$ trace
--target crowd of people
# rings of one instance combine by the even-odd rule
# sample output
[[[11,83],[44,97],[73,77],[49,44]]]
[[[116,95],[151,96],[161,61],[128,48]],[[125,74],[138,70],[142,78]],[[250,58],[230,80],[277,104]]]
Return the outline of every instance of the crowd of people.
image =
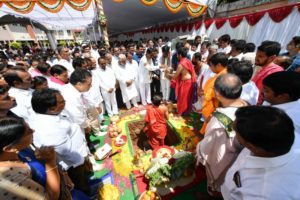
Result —
[[[294,36],[286,47],[287,53],[281,53],[284,48],[277,41],[264,41],[258,47],[243,40],[231,39],[229,35],[224,35],[212,42],[197,35],[192,42],[179,41],[172,50],[169,38],[156,38],[149,40],[114,42],[108,48],[103,42],[59,46],[54,50],[42,48],[35,44],[30,48],[24,45],[22,49],[13,49],[7,45],[0,47],[0,138],[0,199],[88,199],[87,195],[91,195],[87,183],[92,172],[102,169],[102,165],[97,164],[90,152],[91,145],[89,135],[101,136],[106,134],[105,114],[111,117],[119,114],[119,109],[136,109],[147,106],[146,116],[148,141],[152,148],[164,145],[168,112],[166,105],[176,102],[178,115],[186,116],[193,112],[202,113],[199,123],[204,123],[199,134],[203,139],[197,144],[196,155],[197,162],[206,168],[208,194],[226,199],[299,199],[300,175],[297,167],[300,163],[299,151],[300,105],[300,36]]]

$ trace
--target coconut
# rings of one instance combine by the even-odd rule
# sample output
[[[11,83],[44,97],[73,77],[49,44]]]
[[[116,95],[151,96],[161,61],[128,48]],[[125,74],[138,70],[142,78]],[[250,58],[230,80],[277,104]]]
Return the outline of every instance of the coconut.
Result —
[[[112,139],[114,136],[114,132],[109,132],[109,135]]]
[[[118,132],[114,131],[116,132],[113,132],[113,136],[115,137],[118,136]]]

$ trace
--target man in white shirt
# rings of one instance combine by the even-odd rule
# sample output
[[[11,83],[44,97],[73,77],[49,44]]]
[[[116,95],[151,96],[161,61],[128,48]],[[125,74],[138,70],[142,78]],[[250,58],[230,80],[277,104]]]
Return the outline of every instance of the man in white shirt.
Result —
[[[253,69],[252,65],[250,61],[238,61],[228,65],[227,69],[228,73],[231,73],[237,75],[241,80],[243,84],[243,90],[241,95],[241,99],[245,100],[247,102],[251,105],[256,105],[258,100],[259,95],[259,91],[255,84],[251,79],[253,73]]]
[[[98,51],[97,44],[93,43],[95,44],[92,44],[91,55],[95,60],[99,60],[98,59],[100,56]]]
[[[119,59],[120,50],[119,47],[113,47],[113,51],[112,54],[113,52],[112,60],[112,64],[117,64]]]
[[[233,44],[231,45],[232,47],[230,54],[230,55],[229,59],[233,59],[234,58],[239,60],[240,62],[242,59],[244,54],[243,53],[246,44],[244,40],[238,40]]]
[[[78,124],[73,123],[69,121],[67,117],[60,114],[65,106],[65,101],[59,91],[52,89],[45,89],[41,90],[38,90],[33,93],[32,101],[32,105],[33,109],[37,114],[29,120],[30,127],[35,130],[33,137],[33,142],[36,147],[47,146],[53,146],[57,154],[58,163],[63,170],[67,170],[71,167],[76,167],[84,163],[84,158],[88,155],[89,151],[87,145],[84,134],[80,128]]]
[[[155,51],[151,48],[147,48],[145,56],[142,57],[139,64],[139,80],[140,86],[141,100],[143,105],[151,104],[151,90],[150,85],[151,83],[150,72],[155,70],[159,69],[159,66],[154,66],[153,64],[152,57],[152,53]]]
[[[138,61],[133,60],[133,54],[131,52],[127,52],[126,57],[127,57],[127,61],[126,65],[128,65],[128,66],[132,71],[133,69],[134,75],[134,83],[138,92],[138,96],[136,98],[137,102],[140,102],[140,98],[139,85],[139,79],[138,81],[139,73],[139,66],[137,62]]]
[[[64,85],[68,83],[69,82],[69,78],[68,73],[66,68],[61,65],[55,65],[50,68],[50,73],[51,75],[49,79],[48,80],[48,84],[49,88],[52,88],[61,91]]]
[[[123,101],[126,105],[127,109],[130,109],[131,107],[131,102],[135,107],[139,106],[137,104],[136,98],[138,94],[137,90],[134,83],[135,79],[135,73],[133,68],[129,68],[128,64],[127,66],[126,63],[126,57],[124,54],[120,54],[119,57],[118,66],[116,69],[116,77],[119,82],[120,87],[122,95]]]
[[[88,106],[87,100],[83,97],[83,92],[87,92],[90,88],[92,83],[92,76],[91,74],[88,70],[77,68],[71,75],[69,84],[65,85],[61,92],[66,102],[66,105],[64,110],[64,114],[66,114],[73,123],[77,123],[83,129],[84,129],[86,134],[89,134],[90,130],[90,128],[88,125],[87,119],[86,110]]]
[[[207,41],[204,41],[201,45],[200,54],[201,52],[202,60],[203,62],[207,63],[207,59],[209,55],[209,50],[208,50],[211,45],[211,43]]]
[[[300,73],[283,71],[282,72],[278,72],[268,75],[263,81],[263,97],[265,101],[271,104],[271,106],[279,108],[285,111],[287,114],[293,121],[295,129],[295,141],[293,145],[294,149],[300,150]]]
[[[254,68],[255,66],[255,59],[256,55],[255,50],[256,47],[254,43],[246,43],[245,48],[243,54],[242,60],[245,60],[250,61],[253,66]],[[254,73],[253,75],[255,75]]]
[[[87,100],[88,107],[87,105],[87,116],[89,121],[89,125],[91,126],[93,133],[97,135],[101,135],[107,133],[103,129],[107,127],[101,126],[100,127],[100,123],[104,120],[103,111],[103,103],[102,105],[103,99],[100,90],[100,81],[97,75],[96,68],[96,61],[93,57],[89,58],[91,62],[91,65],[87,67],[90,72],[91,72],[92,76],[92,82],[91,87],[88,91],[83,93],[83,97]]]
[[[231,51],[230,41],[231,39],[229,35],[227,34],[223,35],[218,39],[218,43],[219,49],[218,47],[217,53],[224,53],[228,55],[229,55],[229,54]]]
[[[168,77],[166,77],[166,72],[170,71],[171,69],[171,56],[170,47],[166,45],[162,47],[162,55],[159,59],[159,64],[161,72],[160,77],[161,88],[163,96],[163,101],[168,101],[170,96],[170,81]]]
[[[85,191],[88,186],[87,182],[88,178],[85,169],[89,164],[87,157],[88,157],[89,151],[84,133],[78,124],[70,122],[67,117],[60,114],[65,106],[65,101],[59,91],[51,89],[44,89],[42,90],[37,90],[33,93],[32,104],[33,110],[37,113],[30,120],[30,125],[35,131],[33,135],[33,142],[36,147],[49,146],[54,147],[57,154],[57,159],[58,163],[63,170],[68,172],[76,187]]]
[[[111,117],[118,114],[118,109],[115,92],[116,78],[114,73],[112,69],[111,68],[106,66],[106,59],[102,57],[98,58],[98,63],[100,67],[99,69],[96,69],[96,74],[99,79],[101,92],[103,96],[104,101],[106,110],[109,116]]]
[[[66,47],[58,47],[57,50],[59,54],[61,59],[57,61],[56,61],[52,64],[58,64],[64,66],[68,71],[68,73],[69,77],[74,70],[72,63],[72,61],[70,55],[70,50]]]
[[[230,168],[227,172],[224,183],[221,188],[222,194],[224,200],[258,199],[273,200],[289,200],[300,199],[300,175],[299,171],[300,161],[300,153],[291,150],[294,139],[294,128],[292,120],[281,110],[273,107],[255,106],[239,108],[236,113],[236,118],[233,124],[234,129],[237,135],[238,141],[245,147],[238,157],[234,164]]]
[[[11,87],[8,92],[9,96],[14,97],[16,101],[17,105],[17,106],[11,109],[12,112],[18,116],[24,118],[25,121],[28,121],[29,117],[34,114],[32,110],[31,104],[32,90],[30,89],[32,85],[32,79],[30,74],[21,67],[16,66],[10,69],[4,74],[4,78],[7,83]]]

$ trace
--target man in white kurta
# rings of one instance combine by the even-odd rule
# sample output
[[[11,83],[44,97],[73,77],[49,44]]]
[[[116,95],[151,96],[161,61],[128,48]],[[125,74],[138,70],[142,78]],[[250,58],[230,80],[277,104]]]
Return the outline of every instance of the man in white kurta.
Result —
[[[88,91],[83,93],[83,97],[87,100],[87,115],[89,123],[94,133],[95,134],[96,134],[102,129],[99,122],[104,120],[103,113],[103,99],[100,90],[100,81],[97,75],[96,70],[96,62],[94,58],[91,58],[92,64],[89,68],[92,75],[92,82],[91,87]]]
[[[126,64],[132,71],[133,69],[134,75],[134,83],[138,92],[138,96],[136,98],[137,102],[140,102],[141,101],[140,97],[139,86],[139,79],[138,81],[139,73],[139,66],[137,62],[133,58],[133,54],[131,53],[127,53],[127,60]]]
[[[170,81],[166,76],[166,71],[170,70],[171,68],[171,60],[170,49],[167,45],[162,47],[162,53],[160,58],[159,59],[159,64],[161,69],[159,70],[161,71],[160,78],[161,90],[163,95],[163,99],[164,101],[168,101],[169,100],[170,92]]]
[[[127,109],[130,109],[131,107],[131,102],[135,107],[139,106],[137,104],[136,98],[138,94],[136,87],[134,83],[135,79],[135,74],[134,70],[127,65],[126,64],[126,57],[124,54],[120,54],[119,57],[118,66],[115,71],[116,77],[119,82],[120,87],[122,94],[123,101],[126,105]]]
[[[88,129],[86,129],[90,126],[88,124],[86,111],[88,107],[88,101],[84,98],[82,93],[87,91],[90,89],[92,80],[91,73],[86,70],[80,69],[76,69],[71,75],[70,79],[70,83],[65,85],[61,92],[66,102],[65,108],[62,114],[66,114],[73,123],[75,123],[79,124],[82,129],[88,131]],[[78,74],[84,74],[85,77],[84,77]]]
[[[64,100],[61,94],[57,91],[50,89],[46,89],[44,90],[35,92],[33,95],[33,108],[37,113],[29,120],[30,127],[34,129],[33,140],[34,145],[39,148],[43,146],[53,146],[57,154],[58,163],[63,170],[67,170],[71,167],[76,167],[84,163],[84,159],[88,156],[89,152],[85,138],[84,134],[78,124],[73,123],[69,121],[67,117],[60,114],[64,107]],[[50,106],[46,112],[42,112],[39,108],[48,106],[44,102],[47,100],[51,101],[52,99],[56,99],[56,105]],[[53,107],[56,107],[55,111],[53,111]]]
[[[67,69],[69,77],[71,74],[74,70],[74,68],[72,64],[72,60],[70,56],[70,50],[68,48],[64,47],[59,47],[57,50],[61,58],[60,60],[56,60],[53,64],[53,65],[58,64],[63,66]]]
[[[148,48],[145,55],[141,58],[139,65],[139,78],[140,88],[141,100],[143,105],[151,104],[151,90],[150,85],[151,83],[150,72],[155,70],[159,69],[159,66],[154,66],[153,64],[152,57],[153,49],[149,48]]]
[[[15,107],[11,108],[11,111],[18,116],[24,118],[25,122],[26,120],[27,122],[31,115],[35,114],[34,113],[32,109],[31,104],[32,90],[30,89],[31,85],[31,81],[32,79],[30,74],[24,70],[22,69],[19,69],[15,70],[10,70],[4,74],[4,78],[6,81],[11,87],[8,92],[9,96],[14,97],[17,104]]]
[[[106,59],[100,57],[98,61],[100,68],[95,70],[95,75],[98,77],[100,85],[100,89],[104,100],[106,110],[109,116],[111,117],[118,114],[118,109],[115,92],[116,78],[114,73],[112,69],[111,68],[106,66]]]

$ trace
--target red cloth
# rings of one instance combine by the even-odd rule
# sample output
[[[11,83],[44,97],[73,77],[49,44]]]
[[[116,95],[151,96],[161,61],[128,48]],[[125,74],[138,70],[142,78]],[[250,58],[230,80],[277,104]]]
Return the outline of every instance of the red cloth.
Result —
[[[240,24],[244,17],[245,16],[235,16],[237,17],[233,17],[229,18],[229,22],[231,27],[234,28],[235,28]]]
[[[191,74],[191,79],[187,80],[181,80],[181,76],[177,78],[176,83],[176,87],[177,105],[177,109],[179,114],[183,114],[187,112],[191,107],[192,89],[192,84],[196,82],[196,78],[195,74],[194,67],[190,60],[186,58],[182,58],[179,63],[181,65]]]
[[[184,32],[187,30],[188,26],[188,24],[184,23],[185,24],[182,24],[181,28],[183,33]]]
[[[276,72],[283,71],[283,68],[278,65],[274,64],[275,63],[270,63],[269,65],[265,67],[255,75],[252,79],[252,80],[256,85],[260,92],[258,102],[257,104],[260,105],[263,103],[262,91],[263,83],[262,83],[264,79],[265,78],[269,75]]]
[[[194,25],[195,24],[191,23],[189,24],[188,25],[188,30],[191,31],[192,31],[192,30],[194,26]]]
[[[227,19],[225,18],[219,18],[221,19],[216,19],[215,21],[215,25],[217,29],[219,29],[225,24]]]
[[[261,18],[265,15],[266,11],[262,11],[260,12],[259,12],[252,14],[245,15],[245,17],[247,21],[250,26],[254,26],[258,21],[260,21]]]
[[[173,31],[174,33],[175,25],[170,25],[170,30],[172,33]]]
[[[196,22],[194,26],[195,28],[195,30],[197,30],[201,27],[202,23],[202,21],[197,21],[199,22]]]
[[[179,32],[181,28],[181,24],[176,24],[175,27],[176,32]]]
[[[205,20],[204,24],[205,22],[205,27],[207,30],[214,21],[214,19],[207,19],[209,20]]]
[[[154,149],[158,147],[164,145],[164,139],[167,133],[167,124],[164,113],[160,111],[158,107],[150,106],[148,106],[147,109],[145,119],[144,119],[146,123],[148,123],[144,130],[149,140],[149,143],[153,150]]]
[[[278,23],[280,22],[288,16],[292,11],[294,7],[294,5],[289,6],[283,7],[273,9],[268,12],[270,17],[273,21]]]

